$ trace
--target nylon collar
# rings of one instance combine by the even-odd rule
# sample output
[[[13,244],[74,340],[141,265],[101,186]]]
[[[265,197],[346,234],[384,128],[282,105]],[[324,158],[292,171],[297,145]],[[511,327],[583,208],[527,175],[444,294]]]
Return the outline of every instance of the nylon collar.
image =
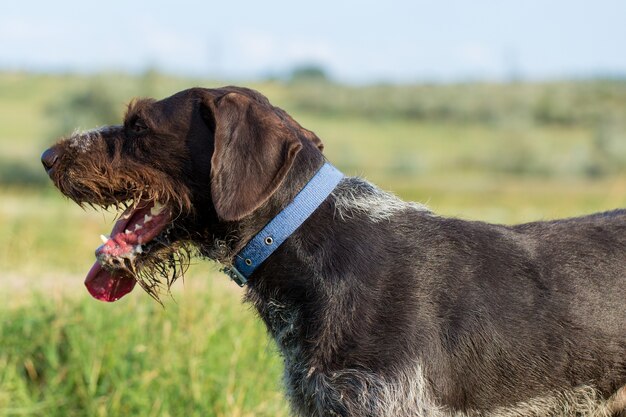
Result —
[[[332,165],[326,162],[295,197],[293,201],[289,204],[264,227],[260,232],[255,235],[235,257],[233,265],[222,270],[240,286],[244,286],[253,272],[312,214],[331,193],[343,178],[343,174]]]

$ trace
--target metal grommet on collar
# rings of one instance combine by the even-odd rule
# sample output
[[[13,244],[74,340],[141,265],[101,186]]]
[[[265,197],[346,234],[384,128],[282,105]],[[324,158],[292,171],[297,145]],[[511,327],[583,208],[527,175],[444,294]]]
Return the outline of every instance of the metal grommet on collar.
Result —
[[[265,238],[265,243],[266,245],[270,245],[273,244],[274,241],[272,237],[270,236],[269,236]]]
[[[244,261],[246,265],[251,266],[252,264],[252,260],[248,258],[244,260]]]

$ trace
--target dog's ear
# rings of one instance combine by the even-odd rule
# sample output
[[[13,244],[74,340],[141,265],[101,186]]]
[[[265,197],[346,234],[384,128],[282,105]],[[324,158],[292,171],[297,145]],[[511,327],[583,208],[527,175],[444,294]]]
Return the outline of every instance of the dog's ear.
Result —
[[[250,214],[267,201],[283,181],[302,145],[296,135],[285,125],[269,103],[263,103],[236,92],[232,92],[213,100],[204,100],[204,104],[208,106],[212,114],[214,135],[214,150],[211,161],[211,191],[213,203],[219,218],[225,221],[237,221]]]

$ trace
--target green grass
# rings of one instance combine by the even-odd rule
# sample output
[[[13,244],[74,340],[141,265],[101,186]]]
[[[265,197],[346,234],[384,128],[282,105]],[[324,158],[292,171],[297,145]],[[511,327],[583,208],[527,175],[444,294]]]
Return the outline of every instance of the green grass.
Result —
[[[163,309],[139,289],[115,304],[107,304],[91,299],[81,282],[94,260],[93,250],[100,244],[99,234],[109,232],[114,214],[85,211],[60,196],[52,187],[39,164],[39,154],[56,136],[64,118],[74,120],[66,99],[88,92],[105,91],[121,116],[124,103],[134,95],[165,96],[192,85],[214,86],[228,84],[148,74],[140,78],[117,73],[91,77],[64,75],[0,74],[0,293],[5,297],[0,306],[0,416],[287,416],[287,407],[280,389],[281,361],[257,317],[240,301],[241,291],[210,263],[198,260],[183,283],[174,285],[174,300],[166,299]],[[328,159],[350,175],[360,175],[406,199],[423,202],[439,214],[502,223],[512,223],[571,216],[626,206],[626,127],[625,83],[564,83],[520,85],[395,86],[354,87],[268,82],[252,84],[322,138]]]
[[[285,405],[279,390],[280,370],[279,361],[259,321],[254,320],[250,311],[238,303],[237,296],[222,285],[214,285],[209,282],[201,291],[187,291],[176,296],[177,302],[169,301],[165,310],[145,297],[129,297],[111,305],[90,300],[85,292],[81,297],[52,297],[48,294],[32,294],[18,306],[0,308],[0,416],[203,416],[286,416]]]

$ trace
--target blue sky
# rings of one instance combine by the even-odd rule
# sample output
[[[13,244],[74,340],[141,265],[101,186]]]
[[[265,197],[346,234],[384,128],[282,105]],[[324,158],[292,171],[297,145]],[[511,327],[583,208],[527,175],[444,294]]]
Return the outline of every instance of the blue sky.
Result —
[[[566,1],[561,0],[487,1],[357,1],[321,0],[306,2],[275,0],[245,1],[121,1],[41,1],[23,0],[0,5],[0,68],[46,71],[86,71],[117,70],[140,71],[150,67],[178,74],[224,77],[234,79],[285,73],[296,64],[313,63],[323,65],[334,78],[349,82],[443,80],[478,78],[499,80],[514,76],[537,79],[626,74],[626,0]]]

